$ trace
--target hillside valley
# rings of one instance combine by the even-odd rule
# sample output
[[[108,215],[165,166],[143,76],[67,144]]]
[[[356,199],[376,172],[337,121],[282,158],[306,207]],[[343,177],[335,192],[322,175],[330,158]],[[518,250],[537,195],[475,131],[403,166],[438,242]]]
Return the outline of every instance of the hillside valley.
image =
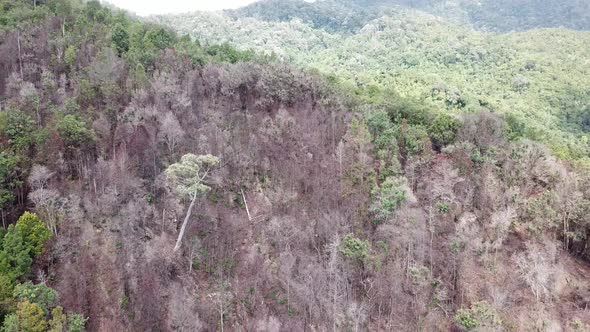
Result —
[[[236,10],[139,17],[95,1],[63,0],[30,1],[0,0],[0,182],[0,307],[1,331],[577,331],[590,330],[590,39],[586,2],[522,2],[519,12],[510,1],[433,1],[262,1]]]

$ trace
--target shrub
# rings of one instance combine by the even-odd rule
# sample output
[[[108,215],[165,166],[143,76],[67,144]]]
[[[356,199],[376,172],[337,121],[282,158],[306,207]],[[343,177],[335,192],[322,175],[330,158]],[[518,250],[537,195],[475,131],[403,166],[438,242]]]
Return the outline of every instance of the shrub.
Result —
[[[72,314],[68,314],[68,331],[71,332],[81,332],[85,330],[85,325],[88,319],[88,318],[83,316],[83,315],[76,313]]]
[[[426,149],[426,145],[429,140],[428,133],[424,126],[418,125],[410,125],[408,126],[402,126],[399,133],[399,140],[402,144],[403,149],[407,155],[417,155],[422,153]]]
[[[438,202],[436,206],[438,211],[441,213],[448,213],[450,211],[450,207],[448,203],[444,202]]]
[[[38,305],[47,314],[54,306],[57,300],[58,296],[56,291],[48,287],[44,283],[37,284],[33,284],[29,281],[22,284],[17,285],[14,289],[13,296],[21,302],[25,300]]]
[[[45,225],[35,213],[25,212],[18,220],[15,228],[22,236],[31,254],[36,256],[41,254],[44,244],[52,235]]]
[[[4,135],[9,141],[11,146],[18,150],[26,148],[32,144],[33,140],[32,140],[35,123],[32,118],[23,112],[18,110],[9,110],[6,114],[4,121]]]
[[[374,189],[372,193],[373,201],[370,207],[370,211],[373,216],[375,223],[379,224],[385,222],[390,215],[407,199],[406,184],[404,179],[395,177],[387,177],[380,187]]]
[[[59,122],[57,126],[57,130],[60,136],[68,147],[80,147],[92,139],[91,131],[87,128],[87,124],[76,116],[72,115],[65,115]]]
[[[456,135],[460,127],[460,123],[455,117],[442,113],[441,112],[434,120],[429,129],[430,136],[435,146],[440,147],[451,144],[455,141]]]
[[[370,246],[369,242],[355,237],[351,234],[347,234],[342,240],[338,248],[340,253],[346,257],[356,260],[363,261],[369,256]]]
[[[501,325],[501,322],[496,311],[486,301],[482,301],[473,304],[469,309],[459,309],[455,317],[455,321],[462,327],[467,330],[472,330],[479,327],[497,327]]]

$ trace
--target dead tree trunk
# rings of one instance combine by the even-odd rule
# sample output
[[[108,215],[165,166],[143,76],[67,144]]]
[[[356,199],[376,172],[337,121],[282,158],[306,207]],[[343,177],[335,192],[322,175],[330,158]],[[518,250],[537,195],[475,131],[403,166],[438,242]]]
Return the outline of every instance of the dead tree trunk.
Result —
[[[192,212],[192,210],[196,201],[197,196],[196,193],[193,197],[182,225],[181,228],[179,235],[177,239],[176,244],[174,248],[174,251],[176,251],[180,248],[182,239],[187,225]]]
[[[20,31],[18,29],[17,31],[17,40],[18,58],[19,66],[21,79],[24,79],[23,74],[22,58],[21,53],[20,35]]]

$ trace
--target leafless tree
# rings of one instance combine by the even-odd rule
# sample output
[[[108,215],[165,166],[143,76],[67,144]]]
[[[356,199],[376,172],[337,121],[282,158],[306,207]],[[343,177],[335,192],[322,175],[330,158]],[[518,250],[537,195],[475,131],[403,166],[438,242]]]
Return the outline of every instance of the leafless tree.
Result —
[[[200,258],[199,252],[201,249],[201,242],[198,236],[193,236],[190,243],[188,259],[189,268],[189,272],[192,272],[193,267],[195,260]]]
[[[53,174],[46,166],[38,165],[34,165],[31,170],[28,180],[29,185],[35,190],[45,188],[49,180]]]
[[[554,262],[556,252],[555,247],[551,243],[547,243],[543,246],[535,244],[529,244],[527,251],[517,254],[513,258],[522,278],[530,288],[537,300],[550,297],[552,294],[552,288],[554,280],[554,276],[556,269]]]
[[[227,314],[232,298],[232,294],[230,291],[230,286],[229,282],[224,278],[222,273],[220,271],[218,278],[217,284],[214,293],[209,294],[209,297],[212,301],[219,316],[220,330],[222,332],[224,331],[224,325],[225,315]]]
[[[336,159],[338,160],[339,166],[339,171],[340,177],[342,177],[343,171],[343,162],[345,151],[344,141],[343,143],[342,139],[338,144],[336,148],[335,155],[336,153]]]
[[[337,324],[341,311],[342,303],[341,305],[342,297],[340,291],[343,276],[339,268],[341,258],[338,249],[340,243],[340,239],[337,235],[328,246],[326,249],[328,256],[328,270],[330,281],[331,302],[332,306],[331,310],[332,314],[332,330],[337,331]]]
[[[41,127],[41,107],[40,102],[41,102],[39,93],[32,82],[24,82],[20,90],[19,94],[22,102],[26,103],[35,110],[37,125]]]
[[[162,122],[160,127],[161,133],[161,139],[167,146],[170,153],[174,152],[178,144],[181,142],[185,135],[185,133],[177,119],[175,115],[171,112],[167,112],[163,117]]]
[[[64,216],[66,203],[65,201],[56,190],[45,189],[41,188],[36,190],[29,195],[29,197],[34,204],[38,212],[54,235],[57,235],[57,226],[59,222]]]
[[[113,50],[109,48],[104,48],[94,62],[90,65],[88,73],[92,83],[98,86],[106,86],[114,83],[118,81],[123,73],[123,69],[124,65],[121,59],[117,56]]]

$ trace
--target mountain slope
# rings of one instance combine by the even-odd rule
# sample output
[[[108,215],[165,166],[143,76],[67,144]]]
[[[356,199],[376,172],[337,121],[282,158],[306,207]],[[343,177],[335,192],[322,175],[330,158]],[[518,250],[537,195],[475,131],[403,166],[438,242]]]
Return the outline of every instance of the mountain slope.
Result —
[[[583,329],[588,327],[589,280],[590,174],[554,157],[542,144],[517,136],[506,118],[484,106],[468,111],[470,103],[441,101],[430,95],[418,99],[407,87],[402,96],[382,87],[350,86],[356,77],[344,69],[341,77],[300,69],[252,52],[240,52],[228,44],[200,44],[158,25],[138,21],[93,2],[54,0],[36,5],[15,1],[3,3],[0,55],[0,184],[2,220],[9,225],[22,215],[20,222],[0,233],[0,305],[4,330],[47,329],[78,331],[85,316],[87,331],[297,331],[312,330],[403,331]],[[197,199],[179,252],[173,249],[189,204],[165,170],[189,154],[217,156],[221,163],[192,185],[205,193]],[[338,38],[298,22],[265,24],[296,29],[304,36]],[[437,21],[419,19],[415,33],[392,38],[392,42],[409,44]],[[554,59],[542,52],[532,67],[548,71]],[[486,60],[504,65],[508,50]],[[385,31],[403,23],[379,19]],[[196,177],[194,164],[181,168],[190,179]],[[301,48],[313,47],[293,38],[286,40]],[[450,33],[464,31],[447,24]],[[471,35],[453,42],[471,41]],[[431,63],[442,55],[430,54]],[[78,318],[75,327],[68,317]]]
[[[585,126],[579,126],[585,116],[590,99],[586,93],[590,88],[590,51],[587,46],[590,42],[590,33],[559,29],[535,30],[519,33],[502,34],[482,33],[447,22],[437,17],[411,10],[399,9],[394,12],[371,21],[356,33],[344,35],[315,28],[299,20],[284,22],[270,22],[247,18],[233,19],[221,14],[196,13],[182,16],[160,17],[159,21],[174,27],[180,31],[192,34],[204,42],[229,42],[241,48],[276,55],[282,60],[306,68],[314,68],[327,75],[332,75],[345,86],[366,91],[378,102],[391,91],[435,108],[443,108],[453,112],[464,110],[470,111],[486,108],[511,117],[516,134],[548,143],[561,157],[574,159],[587,158],[590,154]]]
[[[226,11],[228,15],[234,18],[251,17],[262,20],[284,22],[298,18],[316,28],[323,28],[330,31],[355,32],[368,22],[377,17],[394,12],[403,7],[421,10],[453,20],[457,23],[468,25],[484,31],[520,31],[538,28],[554,28],[563,27],[578,30],[590,30],[590,5],[587,1],[581,0],[564,1],[554,0],[540,2],[535,0],[485,0],[481,1],[469,0],[450,1],[442,0],[323,0],[312,2],[301,0],[263,0],[236,10]]]

